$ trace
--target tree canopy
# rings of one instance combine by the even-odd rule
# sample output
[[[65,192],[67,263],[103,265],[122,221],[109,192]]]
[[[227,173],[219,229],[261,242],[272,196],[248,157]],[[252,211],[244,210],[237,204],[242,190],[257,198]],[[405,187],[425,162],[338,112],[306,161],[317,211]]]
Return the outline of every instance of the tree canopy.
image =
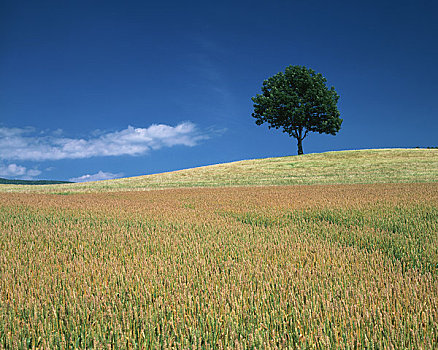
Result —
[[[287,66],[284,73],[280,72],[264,81],[262,88],[262,94],[258,94],[252,98],[254,105],[254,111],[252,115],[256,120],[257,125],[268,123],[268,127],[277,129],[282,128],[284,132],[297,139],[298,147],[298,154],[303,154],[302,142],[309,132],[315,132],[335,135],[340,129],[342,122],[337,106],[339,96],[333,87],[328,88],[326,84],[327,80],[320,74],[303,66],[291,66]]]

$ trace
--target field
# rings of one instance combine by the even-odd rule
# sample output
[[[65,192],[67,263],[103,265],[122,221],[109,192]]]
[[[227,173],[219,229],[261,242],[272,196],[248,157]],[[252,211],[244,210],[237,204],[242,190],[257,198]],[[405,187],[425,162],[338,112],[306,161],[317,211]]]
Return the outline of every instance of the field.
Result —
[[[0,348],[184,348],[300,348],[335,349],[370,348],[429,349],[438,345],[438,183],[370,184],[171,189],[167,190],[69,194],[2,193],[0,200]]]
[[[82,184],[65,184],[38,186],[0,185],[0,349],[33,348],[43,349],[70,348],[169,348],[222,349],[227,348],[356,349],[436,349],[438,342],[438,150],[402,150],[388,149],[338,152],[244,161],[139,177]]]

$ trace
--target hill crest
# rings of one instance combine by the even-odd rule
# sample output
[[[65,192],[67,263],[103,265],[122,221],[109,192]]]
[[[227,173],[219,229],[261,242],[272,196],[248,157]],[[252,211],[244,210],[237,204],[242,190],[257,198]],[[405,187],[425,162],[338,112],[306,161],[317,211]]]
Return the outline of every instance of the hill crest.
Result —
[[[347,184],[364,183],[432,182],[438,181],[438,149],[370,149],[366,150],[336,151],[293,156],[244,160],[227,163],[217,164],[162,173],[94,182],[50,185],[38,186],[0,185],[0,191],[7,192],[45,192],[54,193],[122,191],[190,187],[252,186],[275,185]]]

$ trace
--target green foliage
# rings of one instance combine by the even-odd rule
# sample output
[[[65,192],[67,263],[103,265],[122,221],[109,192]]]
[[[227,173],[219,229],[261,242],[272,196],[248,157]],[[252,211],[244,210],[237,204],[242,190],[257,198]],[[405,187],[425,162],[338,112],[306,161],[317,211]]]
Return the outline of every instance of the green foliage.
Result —
[[[5,184],[24,185],[41,185],[58,184],[71,183],[73,182],[66,181],[46,180],[13,180],[2,178],[0,178],[0,184]]]
[[[309,132],[315,132],[335,135],[340,129],[342,122],[337,106],[339,96],[333,87],[329,88],[325,84],[326,80],[321,74],[302,66],[288,66],[284,73],[280,72],[264,81],[262,88],[262,94],[258,94],[252,98],[254,105],[254,111],[252,115],[256,120],[256,124],[260,125],[266,122],[271,127],[277,129],[282,128],[284,132],[297,139],[298,143],[298,154],[303,154],[302,141]]]

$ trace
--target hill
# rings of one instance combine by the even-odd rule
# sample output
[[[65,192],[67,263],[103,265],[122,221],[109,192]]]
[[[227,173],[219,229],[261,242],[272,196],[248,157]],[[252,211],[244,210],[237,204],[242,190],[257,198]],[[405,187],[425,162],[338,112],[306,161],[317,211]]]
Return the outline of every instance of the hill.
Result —
[[[438,182],[438,149],[373,149],[367,150],[341,151],[282,157],[239,161],[157,174],[95,182],[63,184],[39,186],[0,185],[0,191],[7,192],[47,192],[65,194],[76,192],[95,192],[141,190],[164,188],[242,186],[281,185],[338,184],[395,183],[428,182]]]
[[[369,150],[243,161],[134,178],[83,184],[66,184],[39,186],[3,185],[5,190],[17,189],[26,193],[0,193],[0,348],[214,348],[222,349],[235,348],[359,348],[434,349],[438,332],[438,153],[421,150]],[[331,185],[269,186],[248,186],[281,184],[323,183]],[[199,186],[148,191],[152,188]]]
[[[0,178],[0,184],[21,185],[45,185],[56,184],[71,183],[73,182],[66,181],[46,180],[14,180],[2,178]]]

